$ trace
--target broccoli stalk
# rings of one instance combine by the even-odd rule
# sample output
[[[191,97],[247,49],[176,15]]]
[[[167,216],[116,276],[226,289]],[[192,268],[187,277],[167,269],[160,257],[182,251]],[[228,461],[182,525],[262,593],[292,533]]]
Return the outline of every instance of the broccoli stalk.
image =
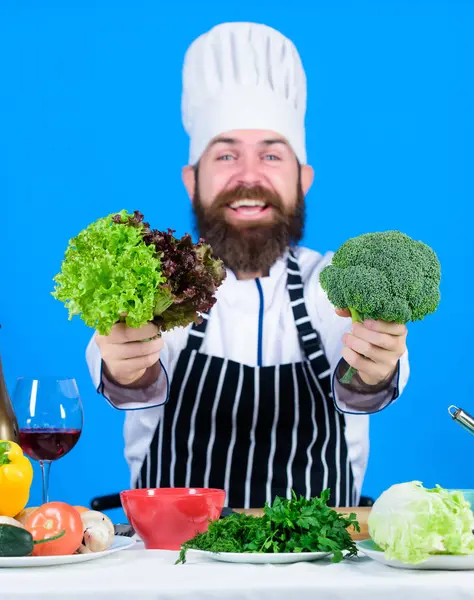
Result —
[[[358,372],[354,367],[350,366],[349,367],[342,377],[340,378],[339,382],[350,384],[352,381],[353,376]],[[348,307],[351,314],[352,322],[364,322],[357,310],[352,307]]]
[[[398,231],[386,231],[359,235],[346,241],[335,253],[331,263],[320,272],[320,282],[330,301],[336,308],[350,310],[353,322],[362,322],[367,319],[406,324],[411,321],[422,320],[427,315],[436,311],[440,301],[440,293],[439,288],[441,276],[440,263],[435,253],[429,246]],[[343,383],[350,383],[356,371],[351,366],[340,380]]]

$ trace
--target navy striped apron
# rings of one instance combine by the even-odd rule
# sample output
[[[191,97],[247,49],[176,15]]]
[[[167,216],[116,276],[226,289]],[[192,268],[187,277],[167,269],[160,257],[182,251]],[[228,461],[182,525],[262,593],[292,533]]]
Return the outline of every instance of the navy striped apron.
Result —
[[[308,498],[318,495],[325,489],[331,489],[330,506],[354,506],[357,496],[345,435],[345,418],[336,410],[332,400],[330,367],[319,336],[312,325],[306,309],[299,266],[294,254],[290,252],[287,263],[287,289],[304,358],[301,362],[273,366],[253,367],[233,361],[205,354],[200,351],[210,314],[206,315],[202,323],[190,329],[187,345],[180,354],[171,384],[169,396],[138,477],[137,487],[208,487],[226,489],[226,506],[234,508],[258,508],[272,502],[276,495],[289,498],[292,490]]]

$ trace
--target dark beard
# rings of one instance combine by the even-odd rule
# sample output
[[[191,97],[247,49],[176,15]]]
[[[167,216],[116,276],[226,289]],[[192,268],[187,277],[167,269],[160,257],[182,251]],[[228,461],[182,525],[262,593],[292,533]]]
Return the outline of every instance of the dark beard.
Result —
[[[196,191],[193,202],[195,225],[198,233],[212,248],[215,255],[223,261],[225,265],[235,273],[257,273],[268,274],[269,269],[285,252],[289,247],[297,244],[303,238],[305,218],[305,202],[300,180],[298,184],[295,205],[291,211],[286,210],[280,198],[270,191],[259,186],[249,187],[242,186],[218,196],[208,208],[203,207],[199,193],[198,184],[196,180]],[[228,223],[224,216],[224,208],[237,199],[249,199],[262,200],[273,207],[275,218],[271,224],[257,224],[249,223],[239,227]]]

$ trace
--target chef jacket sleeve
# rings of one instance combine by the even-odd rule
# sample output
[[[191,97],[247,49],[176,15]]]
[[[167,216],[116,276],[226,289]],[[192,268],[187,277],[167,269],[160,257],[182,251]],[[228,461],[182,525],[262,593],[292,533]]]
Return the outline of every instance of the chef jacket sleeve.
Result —
[[[332,383],[333,397],[336,407],[341,413],[366,414],[380,412],[400,396],[400,373],[408,371],[408,361],[406,355],[399,360],[395,372],[389,380],[374,386],[370,386],[364,383],[358,374],[354,375],[351,384],[344,384],[340,383],[339,379],[344,373],[348,366],[344,359],[340,360],[332,374]],[[400,365],[406,361],[406,365],[402,366]]]
[[[160,366],[158,379],[148,383],[146,375],[138,385],[143,382],[143,387],[119,385],[107,378],[104,372],[102,358],[94,337],[90,340],[86,352],[86,359],[93,382],[97,391],[115,408],[123,410],[145,409],[163,405],[168,401],[171,376],[178,356],[186,340],[186,329],[182,328],[162,334],[165,344],[160,353]]]

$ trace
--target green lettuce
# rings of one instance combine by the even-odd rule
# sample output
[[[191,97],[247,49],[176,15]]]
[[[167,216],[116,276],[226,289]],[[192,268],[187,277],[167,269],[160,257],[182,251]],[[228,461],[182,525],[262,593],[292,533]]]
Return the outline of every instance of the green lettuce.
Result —
[[[143,221],[143,215],[136,210],[132,215],[124,211],[94,221],[69,242],[60,271],[54,278],[56,285],[51,295],[64,303],[69,313],[69,320],[78,314],[87,326],[96,329],[101,335],[108,335],[116,322],[124,322],[131,327],[140,327],[149,322],[155,322],[160,332],[200,321],[202,313],[208,311],[216,301],[214,293],[225,278],[225,270],[221,261],[213,257],[211,248],[202,241],[194,244],[188,233],[180,239],[174,238],[172,229],[165,232],[150,229],[149,224]]]
[[[469,504],[464,497],[461,491],[449,491],[438,485],[432,489],[424,488],[421,482],[414,481],[394,485],[384,492],[377,500],[372,508],[368,521],[369,535],[385,554],[386,559],[395,559],[404,563],[415,564],[425,561],[431,554],[474,554],[474,515]]]

